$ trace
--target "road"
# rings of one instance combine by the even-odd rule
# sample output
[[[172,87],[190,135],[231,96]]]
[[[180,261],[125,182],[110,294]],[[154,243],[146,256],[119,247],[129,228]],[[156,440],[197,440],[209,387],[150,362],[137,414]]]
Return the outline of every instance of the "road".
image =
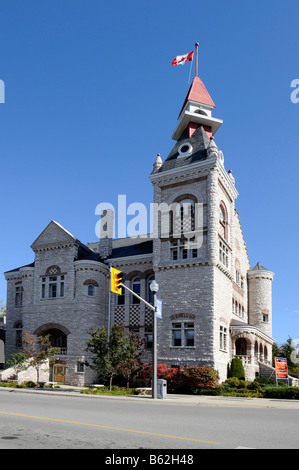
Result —
[[[113,397],[64,396],[44,394],[27,394],[0,390],[0,449],[128,449],[132,450],[147,449],[175,450],[182,449],[231,449],[244,448],[267,449],[297,449],[299,445],[298,437],[299,427],[299,409],[259,408],[244,406],[208,406],[196,404],[186,404],[170,403],[163,400],[155,401]]]

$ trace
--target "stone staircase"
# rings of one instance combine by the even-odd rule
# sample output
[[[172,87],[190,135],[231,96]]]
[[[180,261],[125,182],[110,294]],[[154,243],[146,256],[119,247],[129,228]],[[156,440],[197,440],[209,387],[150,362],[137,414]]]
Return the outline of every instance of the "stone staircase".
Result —
[[[37,376],[36,369],[29,365],[27,369],[23,371],[16,373],[16,371],[13,367],[3,370],[0,374],[0,381],[12,381],[14,380],[19,382],[32,381],[37,381]],[[49,381],[49,363],[48,361],[40,367],[39,378],[40,381],[47,382]]]

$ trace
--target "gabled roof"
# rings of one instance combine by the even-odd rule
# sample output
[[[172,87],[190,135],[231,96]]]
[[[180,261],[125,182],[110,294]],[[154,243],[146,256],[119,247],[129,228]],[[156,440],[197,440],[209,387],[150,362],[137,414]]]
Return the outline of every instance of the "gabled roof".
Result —
[[[32,244],[31,247],[33,250],[37,247],[47,245],[50,243],[61,243],[65,242],[78,244],[81,242],[56,221],[52,220],[43,231]]]
[[[215,108],[215,105],[202,80],[197,76],[195,76],[192,83],[190,87],[182,108],[180,114],[184,108],[188,100],[189,101],[193,101],[202,104],[210,106],[214,108]]]

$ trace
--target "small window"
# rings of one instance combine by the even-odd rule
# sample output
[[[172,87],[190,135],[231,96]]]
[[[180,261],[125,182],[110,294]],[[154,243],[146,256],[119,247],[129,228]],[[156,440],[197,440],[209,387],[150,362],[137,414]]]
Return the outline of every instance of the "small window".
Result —
[[[57,296],[57,277],[50,277],[49,280],[49,298],[56,298]]]
[[[219,261],[226,267],[228,267],[228,248],[223,244],[225,243],[219,242]]]
[[[134,278],[132,282],[132,291],[138,295],[140,296],[141,288],[141,279],[139,278]],[[134,304],[140,304],[140,299],[139,299],[135,296],[132,293],[131,303]]]
[[[194,346],[194,323],[185,323],[184,326],[184,345],[187,346]]]
[[[227,328],[223,326],[220,326],[220,350],[225,351],[226,353],[227,349]]]
[[[178,347],[182,346],[187,347],[193,347],[194,345],[194,323],[192,322],[184,322],[180,323],[173,323],[172,326],[172,346],[176,346]]]
[[[123,293],[121,295],[119,294],[116,295],[116,305],[120,306],[125,305],[125,293],[123,288],[122,291]]]
[[[88,296],[94,296],[95,294],[95,287],[92,285],[88,285]]]
[[[82,372],[80,373],[84,372],[84,362],[78,361],[77,364],[77,372]]]
[[[184,143],[179,147],[178,151],[179,157],[183,157],[190,156],[192,154],[193,148],[191,144],[189,143]]]
[[[19,286],[17,286],[15,292],[15,306],[22,306],[23,302],[23,287]]]
[[[181,323],[177,323],[172,325],[172,345],[175,346],[182,346],[181,326]]]

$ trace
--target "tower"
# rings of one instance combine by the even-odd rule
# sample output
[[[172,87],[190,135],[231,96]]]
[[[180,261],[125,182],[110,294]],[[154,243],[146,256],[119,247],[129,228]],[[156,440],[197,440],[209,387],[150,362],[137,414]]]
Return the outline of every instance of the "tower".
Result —
[[[272,337],[272,284],[274,273],[265,268],[258,262],[256,266],[248,271],[249,299],[249,324],[258,328],[269,336]]]
[[[238,194],[236,190],[233,177],[225,171],[223,155],[218,149],[214,139],[215,134],[222,124],[222,120],[212,117],[215,105],[200,77],[195,76],[189,89],[178,118],[178,123],[172,137],[177,142],[163,163],[159,157],[150,176],[154,189],[154,201],[156,212],[154,227],[153,254],[153,266],[163,302],[163,318],[158,325],[158,361],[174,365],[208,364],[226,373],[228,358],[228,344],[227,339],[231,312],[232,286],[233,246],[234,202]],[[225,350],[219,353],[220,327],[225,334]],[[219,254],[221,245],[221,259]]]

